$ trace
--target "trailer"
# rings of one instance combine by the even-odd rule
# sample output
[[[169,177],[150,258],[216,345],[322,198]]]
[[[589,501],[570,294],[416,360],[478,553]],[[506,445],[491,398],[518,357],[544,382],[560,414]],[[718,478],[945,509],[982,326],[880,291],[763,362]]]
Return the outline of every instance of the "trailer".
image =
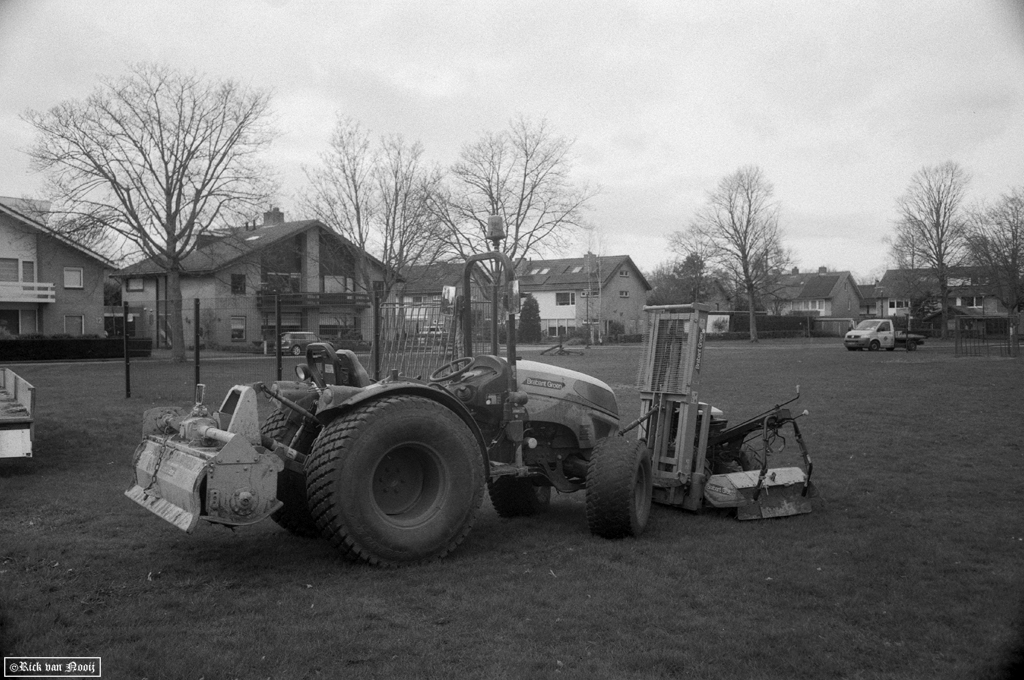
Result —
[[[27,458],[32,456],[32,445],[34,437],[35,389],[32,385],[8,368],[4,368],[0,373],[0,458]]]

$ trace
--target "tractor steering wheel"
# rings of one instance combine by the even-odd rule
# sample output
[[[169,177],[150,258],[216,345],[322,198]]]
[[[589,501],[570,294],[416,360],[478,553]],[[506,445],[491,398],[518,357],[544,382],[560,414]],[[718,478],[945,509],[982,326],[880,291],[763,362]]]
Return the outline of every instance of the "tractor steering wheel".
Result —
[[[430,374],[429,378],[430,382],[452,382],[462,375],[472,364],[474,360],[472,357],[460,357],[440,367]]]

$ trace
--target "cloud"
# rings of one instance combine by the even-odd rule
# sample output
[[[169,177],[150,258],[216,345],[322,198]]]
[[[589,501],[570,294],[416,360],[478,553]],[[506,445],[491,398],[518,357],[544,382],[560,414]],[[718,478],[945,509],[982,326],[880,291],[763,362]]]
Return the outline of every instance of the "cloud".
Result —
[[[747,164],[760,164],[773,184],[802,266],[815,266],[834,254],[840,268],[868,270],[878,266],[885,253],[851,242],[851,235],[877,245],[890,228],[893,204],[915,171],[928,164],[957,159],[974,175],[973,196],[991,196],[1023,182],[1024,156],[1006,151],[1024,146],[1024,10],[1011,1],[810,3],[806,2],[547,2],[483,3],[449,0],[438,3],[309,1],[129,3],[122,0],[0,0],[0,194],[30,193],[41,185],[17,150],[31,140],[31,131],[17,117],[21,111],[87,95],[101,75],[119,74],[127,61],[156,60],[272,89],[281,136],[271,153],[290,193],[302,185],[301,165],[315,163],[338,113],[352,117],[377,134],[398,133],[423,143],[428,159],[447,165],[482,132],[502,129],[517,113],[548,120],[555,131],[576,139],[577,177],[604,187],[589,216],[608,233],[605,246],[630,255],[649,268],[665,258],[663,235],[685,225],[720,178]]]

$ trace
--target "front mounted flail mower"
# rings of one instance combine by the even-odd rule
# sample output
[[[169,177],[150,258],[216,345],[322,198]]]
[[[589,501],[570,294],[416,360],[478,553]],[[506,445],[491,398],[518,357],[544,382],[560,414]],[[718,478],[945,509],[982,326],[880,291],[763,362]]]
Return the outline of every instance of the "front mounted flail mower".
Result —
[[[799,386],[796,397],[730,428],[721,411],[698,399],[709,307],[703,304],[647,306],[647,329],[638,380],[641,393],[642,416],[624,429],[623,433],[638,427],[640,439],[646,443],[652,460],[654,502],[697,512],[705,508],[734,509],[739,519],[756,519],[810,513],[810,499],[817,495],[811,480],[813,465],[796,420],[807,412],[795,415],[787,407],[799,398]],[[781,453],[787,442],[787,430],[797,446],[803,467],[769,468],[770,456]]]

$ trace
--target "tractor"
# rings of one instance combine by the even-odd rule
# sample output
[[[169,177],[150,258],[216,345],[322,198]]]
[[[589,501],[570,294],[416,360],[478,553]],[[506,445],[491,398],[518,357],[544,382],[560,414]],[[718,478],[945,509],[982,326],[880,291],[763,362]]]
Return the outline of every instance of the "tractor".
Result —
[[[496,248],[503,235],[500,219],[492,219],[489,226],[495,250],[467,258],[460,297],[452,287],[443,294],[461,331],[461,355],[423,376],[405,376],[396,369],[374,382],[353,352],[319,341],[306,346],[306,364],[296,367],[297,380],[234,386],[213,414],[205,407],[201,389],[192,408],[151,408],[143,416],[143,438],[134,455],[134,480],[125,495],[188,533],[202,520],[237,527],[270,518],[295,535],[326,537],[347,558],[381,566],[398,566],[441,558],[459,546],[474,524],[486,488],[495,511],[504,518],[543,512],[553,493],[584,492],[587,523],[592,534],[611,539],[640,535],[646,527],[653,502],[693,510],[724,508],[743,520],[808,513],[814,495],[811,460],[788,402],[730,428],[722,412],[697,399],[709,309],[701,305],[647,308],[648,325],[639,376],[642,416],[623,428],[615,395],[606,383],[580,372],[517,358],[515,327],[520,298],[513,263]],[[494,269],[489,352],[475,351],[475,315],[470,300],[475,266],[489,262]],[[769,468],[767,459],[785,446],[787,430],[799,448],[803,467]],[[260,425],[257,404],[259,393],[277,403],[274,412]],[[505,356],[499,354],[499,311],[507,312]]]
[[[548,506],[552,492],[584,491],[589,531],[606,539],[640,535],[648,522],[653,490],[651,458],[643,442],[621,436],[616,396],[607,384],[583,373],[516,358],[515,328],[520,298],[513,263],[496,248],[504,234],[499,217],[488,221],[494,251],[467,258],[461,299],[451,290],[444,291],[462,330],[461,356],[435,369],[426,378],[401,375],[397,369],[375,383],[351,350],[338,350],[325,341],[306,346],[306,363],[296,368],[298,380],[235,386],[215,412],[210,413],[199,390],[193,408],[157,408],[143,414],[143,440],[134,454],[135,479],[125,495],[188,533],[202,520],[232,526],[251,524],[269,517],[294,534],[325,537],[348,558],[382,566],[397,566],[440,558],[457,548],[472,528],[486,488],[496,512],[503,517],[532,515]],[[474,316],[470,301],[474,267],[488,261],[495,271],[489,353],[474,352]],[[260,425],[257,413],[258,393],[277,403],[274,412]],[[499,311],[507,312],[505,357],[499,353]]]

